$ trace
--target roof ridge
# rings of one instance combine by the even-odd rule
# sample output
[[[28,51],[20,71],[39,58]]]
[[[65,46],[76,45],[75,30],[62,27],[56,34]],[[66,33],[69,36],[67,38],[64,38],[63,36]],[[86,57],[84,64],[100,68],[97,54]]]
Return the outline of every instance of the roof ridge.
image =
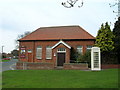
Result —
[[[78,25],[67,25],[63,26],[53,26],[41,27],[37,29],[48,28],[56,28],[69,27],[81,27]]]

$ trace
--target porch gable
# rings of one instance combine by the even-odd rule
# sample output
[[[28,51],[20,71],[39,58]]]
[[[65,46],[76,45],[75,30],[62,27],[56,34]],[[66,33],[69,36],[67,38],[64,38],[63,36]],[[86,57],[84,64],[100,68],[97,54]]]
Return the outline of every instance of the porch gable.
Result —
[[[53,46],[52,45],[52,49],[53,49],[59,45],[59,44],[63,44],[64,45],[68,48],[71,49],[71,46],[70,46],[63,41],[61,40]]]

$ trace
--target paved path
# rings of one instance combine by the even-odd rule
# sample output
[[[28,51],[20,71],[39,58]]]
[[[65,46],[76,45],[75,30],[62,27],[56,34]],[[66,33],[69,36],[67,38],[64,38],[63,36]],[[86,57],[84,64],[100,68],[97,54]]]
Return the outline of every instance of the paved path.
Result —
[[[19,60],[15,59],[13,59],[8,62],[2,62],[2,71],[11,70],[15,70],[16,64],[16,62]]]

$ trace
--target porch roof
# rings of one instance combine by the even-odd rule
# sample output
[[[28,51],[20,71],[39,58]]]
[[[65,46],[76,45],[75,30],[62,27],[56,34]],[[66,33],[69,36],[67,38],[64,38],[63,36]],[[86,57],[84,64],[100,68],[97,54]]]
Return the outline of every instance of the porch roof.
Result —
[[[52,48],[53,49],[59,45],[59,44],[63,44],[64,45],[68,48],[71,49],[71,46],[70,46],[66,43],[64,41],[60,40],[59,42],[55,44]]]

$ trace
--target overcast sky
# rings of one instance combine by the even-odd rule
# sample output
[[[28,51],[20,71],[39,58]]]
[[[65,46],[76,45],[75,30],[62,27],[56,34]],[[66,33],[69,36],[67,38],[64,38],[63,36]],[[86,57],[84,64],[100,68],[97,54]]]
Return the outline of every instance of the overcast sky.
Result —
[[[83,0],[84,4],[82,8],[78,8],[78,4],[79,6],[81,2],[80,3],[81,0],[78,1],[74,8],[66,8],[61,5],[62,2],[66,2],[66,0],[0,0],[0,52],[3,45],[4,47],[4,52],[8,53],[15,49],[15,40],[19,34],[21,34],[27,31],[33,31],[40,27],[57,26],[77,25],[81,26],[83,28],[87,31],[94,36],[98,35],[97,34],[97,32],[100,27],[102,23],[109,22],[109,23],[112,22],[111,29],[112,29],[114,25],[113,25],[116,20],[115,21],[116,14],[113,13],[113,10],[117,11],[117,7],[114,7],[110,8],[109,3],[114,4],[116,0]]]

